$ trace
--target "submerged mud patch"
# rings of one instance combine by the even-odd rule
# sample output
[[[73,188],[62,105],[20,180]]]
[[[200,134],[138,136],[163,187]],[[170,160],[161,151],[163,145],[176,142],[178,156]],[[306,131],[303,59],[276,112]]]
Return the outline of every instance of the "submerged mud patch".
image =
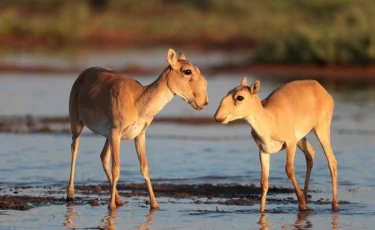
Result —
[[[52,196],[48,197],[40,197],[30,196],[24,195],[26,196],[21,196],[3,195],[5,196],[0,196],[0,209],[3,210],[11,209],[18,210],[28,210],[36,206],[48,205],[53,204],[64,204],[66,199],[53,197]]]
[[[47,186],[21,186],[4,188],[0,191],[4,194],[0,196],[0,210],[14,209],[15,210],[28,210],[35,207],[51,205],[67,205],[65,204],[100,206],[108,204],[109,198],[109,192],[108,185],[104,184],[99,184],[95,185],[75,185],[76,195],[74,201],[67,203],[65,199],[66,193],[65,187],[61,185]],[[213,204],[228,205],[251,206],[259,204],[260,198],[260,188],[253,185],[223,184],[214,185],[210,184],[199,184],[195,185],[181,184],[154,184],[154,189],[155,195],[160,198],[162,197],[174,199],[183,199],[196,204]],[[143,199],[148,196],[147,189],[144,184],[119,184],[117,187],[121,196],[128,198],[133,198],[134,200]],[[292,197],[274,197],[283,194],[294,194],[294,190],[289,188],[275,187],[269,188],[267,202],[277,204],[297,204],[297,200]],[[330,200],[318,199],[308,203],[321,204],[330,204]],[[351,202],[343,201],[338,204],[348,204]],[[148,199],[143,202],[148,205]],[[318,191],[309,191],[314,192],[318,193]],[[13,193],[16,189],[17,193]]]
[[[194,197],[205,197],[210,198],[217,197],[222,198],[245,197],[258,197],[261,191],[261,188],[254,185],[224,184],[219,184],[215,185],[211,184],[198,184],[194,185],[188,184],[154,184],[153,189],[156,196],[163,197],[185,198]],[[117,188],[121,195],[130,196],[147,195],[147,188],[145,184],[118,184]],[[99,195],[103,194],[103,191],[108,191],[108,185],[101,184],[103,185],[78,185],[74,188],[84,194],[94,194]],[[277,187],[273,187],[269,188],[269,194],[294,193],[294,189],[289,188]]]

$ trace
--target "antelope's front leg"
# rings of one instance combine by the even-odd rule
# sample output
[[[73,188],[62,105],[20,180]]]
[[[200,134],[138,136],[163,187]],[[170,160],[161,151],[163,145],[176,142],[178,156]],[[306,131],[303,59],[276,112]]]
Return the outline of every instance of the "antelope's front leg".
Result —
[[[306,173],[304,189],[303,191],[306,203],[308,200],[308,190],[311,173],[314,163],[315,151],[314,149],[306,138],[307,137],[303,137],[297,144],[298,148],[305,154],[306,164]]]
[[[270,154],[262,151],[261,149],[259,152],[260,161],[261,165],[261,183],[260,183],[262,191],[261,198],[260,211],[263,212],[265,211],[266,195],[267,197],[268,187],[268,182],[270,163]]]
[[[116,196],[116,188],[117,182],[119,178],[120,172],[120,135],[118,131],[114,130],[113,129],[110,137],[111,138],[109,138],[112,156],[112,178],[111,191],[111,195],[110,202],[108,207],[111,211],[112,210],[116,209],[116,204],[115,200]]]
[[[149,175],[149,170],[146,155],[145,141],[146,143],[145,131],[142,131],[135,139],[135,144],[138,157],[140,164],[140,170],[146,182],[150,198],[151,208],[152,209],[159,209],[159,206],[154,195],[154,194],[151,182]]]
[[[297,181],[295,177],[294,170],[294,161],[296,149],[296,143],[288,143],[286,147],[287,156],[287,160],[285,168],[288,178],[291,180],[295,189],[299,204],[299,210],[302,211],[307,210],[308,208],[306,204],[305,198],[304,195],[298,185]]]

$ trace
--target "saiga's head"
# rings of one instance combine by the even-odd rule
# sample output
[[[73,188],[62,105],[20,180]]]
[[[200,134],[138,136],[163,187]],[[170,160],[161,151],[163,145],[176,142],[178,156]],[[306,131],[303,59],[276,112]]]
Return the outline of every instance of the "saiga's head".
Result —
[[[173,49],[169,49],[167,56],[167,62],[169,63],[171,70],[168,80],[168,86],[171,91],[175,94],[179,96],[188,103],[196,110],[200,110],[204,108],[208,105],[208,97],[206,89],[207,85],[206,79],[202,76],[199,69],[186,59],[184,54],[181,51],[178,60],[176,54]]]
[[[216,121],[221,123],[226,124],[233,120],[242,119],[252,114],[250,110],[258,108],[255,106],[258,105],[260,101],[259,99],[258,92],[260,88],[260,81],[257,80],[252,83],[250,87],[247,84],[247,80],[245,76],[241,82],[239,86],[228,92],[228,94],[222,99],[218,109],[217,110],[214,117]]]

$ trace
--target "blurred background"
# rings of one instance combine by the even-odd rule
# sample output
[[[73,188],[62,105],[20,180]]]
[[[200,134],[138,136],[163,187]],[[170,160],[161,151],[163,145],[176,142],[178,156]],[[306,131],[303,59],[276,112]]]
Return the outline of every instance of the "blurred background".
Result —
[[[0,0],[0,10],[1,51],[6,52],[53,52],[54,56],[72,53],[79,54],[92,50],[109,51],[124,49],[146,49],[164,46],[182,47],[191,50],[247,51],[248,62],[257,63],[300,63],[326,65],[366,65],[373,64],[375,60],[375,23],[372,19],[375,12],[375,1],[369,0],[352,1],[348,0],[274,0],[253,1],[239,0],[235,1],[215,0],[147,0],[143,1],[131,0],[84,0],[80,1],[68,0]]]

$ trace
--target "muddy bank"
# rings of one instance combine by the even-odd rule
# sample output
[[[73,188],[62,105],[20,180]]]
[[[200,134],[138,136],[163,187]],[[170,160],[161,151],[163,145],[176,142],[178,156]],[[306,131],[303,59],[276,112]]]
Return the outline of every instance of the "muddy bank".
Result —
[[[368,83],[375,84],[375,66],[328,66],[288,64],[226,64],[218,66],[217,65],[201,67],[201,70],[208,78],[210,75],[230,73],[242,73],[246,75],[252,75],[262,78],[273,78],[271,79],[286,81],[298,79],[313,79],[332,82],[343,83],[357,82],[358,83]],[[77,75],[83,71],[83,68],[71,67],[54,67],[41,65],[31,66],[26,66],[15,64],[0,64],[0,72],[9,73],[13,72],[22,73],[38,73],[43,74],[52,73],[50,74],[66,73],[79,76]],[[144,66],[130,65],[115,69],[113,70],[121,74],[133,76],[158,75],[160,71],[159,69],[151,68]]]
[[[281,64],[231,64],[227,65],[212,67],[211,71],[214,72],[237,73],[249,73],[261,78],[269,78],[285,80],[304,79],[311,79],[341,82],[362,82],[375,83],[375,66],[323,66],[315,65]]]
[[[47,73],[52,74],[60,74],[65,73],[75,75],[77,76],[85,69],[73,67],[54,67],[42,65],[28,66],[21,65],[15,64],[0,64],[0,72],[9,73],[15,72],[18,73],[25,73],[30,74],[34,73],[47,74]],[[147,68],[135,65],[129,65],[122,68],[116,69],[116,72],[127,75],[146,75],[153,74],[158,71],[151,68]]]
[[[23,116],[17,115],[19,116],[0,116],[0,133],[11,133],[28,134],[32,133],[55,134],[70,134],[70,125],[68,116],[37,116],[27,115]],[[157,117],[153,120],[153,124],[168,124],[202,126],[220,125],[215,121],[213,117]],[[360,129],[340,128],[336,128],[335,131],[342,135],[354,135],[375,136],[375,129]],[[245,120],[237,120],[226,125],[230,126],[237,125],[246,125]],[[342,119],[337,115],[332,119],[336,121]],[[173,138],[180,138],[177,136],[173,136]],[[94,134],[90,132],[89,134]]]
[[[70,125],[68,116],[50,117],[36,116],[27,115],[23,116],[0,116],[0,132],[9,133],[55,133],[70,134]],[[217,124],[213,117],[160,117],[154,119],[153,123],[175,124],[186,125],[215,125]],[[240,124],[245,122],[243,121],[239,121],[235,122],[232,122],[231,125]]]
[[[210,184],[189,185],[185,184],[178,185],[174,184],[154,184],[153,186],[156,197],[161,198],[161,197],[175,199],[187,199],[196,204],[211,204],[232,205],[251,206],[259,203],[260,199],[260,188],[253,185],[223,184],[214,185]],[[0,201],[0,210],[12,209],[19,210],[28,210],[35,207],[50,205],[66,205],[65,197],[66,191],[65,185],[55,185],[53,186],[18,186],[5,188],[1,190]],[[103,205],[108,205],[109,193],[108,185],[104,184],[98,184],[96,185],[76,185],[75,188],[76,193],[75,200],[67,204],[96,206]],[[144,199],[145,205],[149,205],[147,189],[144,184],[119,184],[117,187],[120,195],[126,199]],[[271,187],[268,193],[270,197],[267,200],[268,203],[284,204],[297,204],[294,193],[294,189],[279,187]],[[330,204],[330,200],[321,199],[310,200],[309,203],[320,204]],[[285,198],[275,198],[275,195],[290,194]],[[309,192],[319,196],[319,191],[313,190]],[[350,204],[346,201],[340,201],[340,204]]]

